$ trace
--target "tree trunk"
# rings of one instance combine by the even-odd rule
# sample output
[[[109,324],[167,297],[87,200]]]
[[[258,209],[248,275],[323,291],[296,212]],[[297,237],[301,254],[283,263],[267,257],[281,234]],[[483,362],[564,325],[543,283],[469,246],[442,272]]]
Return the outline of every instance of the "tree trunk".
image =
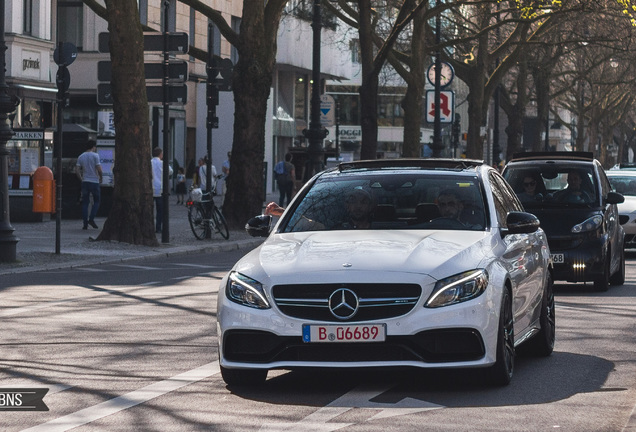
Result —
[[[377,134],[378,130],[377,119],[377,97],[379,85],[378,74],[374,72],[374,47],[372,36],[373,29],[371,24],[372,20],[371,0],[360,0],[359,4],[360,16],[359,39],[360,43],[362,78],[362,82],[359,91],[360,95],[361,117],[361,159],[376,159],[377,153]]]
[[[110,37],[110,47],[112,66],[112,81],[114,121],[116,131],[115,148],[117,159],[114,168],[114,189],[112,207],[98,240],[110,240],[152,246],[157,245],[153,212],[153,196],[151,180],[151,153],[149,133],[149,114],[144,75],[143,37],[136,0],[106,0]]]
[[[424,64],[426,56],[425,48],[426,44],[425,33],[426,28],[424,18],[426,10],[422,9],[413,19],[413,34],[411,44],[411,55],[409,67],[409,76],[407,80],[407,90],[402,105],[404,112],[404,124],[403,147],[402,156],[407,157],[416,158],[421,157],[422,153],[421,132],[421,127],[423,111],[423,97],[425,81],[425,68]]]
[[[528,73],[527,62],[522,59],[519,63],[517,78],[515,82],[516,92],[516,100],[511,104],[509,93],[501,100],[506,102],[502,103],[502,107],[506,113],[508,120],[508,125],[506,129],[507,138],[507,160],[510,160],[513,154],[522,151],[522,140],[525,114],[528,97],[528,88],[527,83]]]
[[[265,148],[265,120],[267,116],[267,102],[270,92],[276,53],[276,38],[278,25],[274,26],[265,21],[279,22],[282,6],[277,16],[266,16],[263,7],[244,7],[239,38],[240,56],[234,70],[233,90],[235,106],[234,131],[232,154],[230,162],[230,174],[227,180],[227,191],[223,205],[223,212],[231,229],[243,229],[248,219],[261,213],[265,187],[263,174],[264,170],[263,164]]]

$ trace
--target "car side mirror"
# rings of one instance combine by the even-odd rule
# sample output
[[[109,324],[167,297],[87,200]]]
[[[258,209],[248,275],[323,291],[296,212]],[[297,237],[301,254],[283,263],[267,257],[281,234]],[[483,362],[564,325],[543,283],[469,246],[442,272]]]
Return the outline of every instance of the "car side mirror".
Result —
[[[245,226],[247,233],[253,237],[266,237],[270,234],[272,215],[259,215],[248,220]]]
[[[535,233],[540,227],[540,221],[535,215],[525,212],[515,212],[509,212],[506,218],[507,229],[505,232],[506,235],[511,234]]]
[[[618,204],[623,203],[625,199],[623,195],[617,192],[609,191],[606,200],[604,201],[608,204]]]

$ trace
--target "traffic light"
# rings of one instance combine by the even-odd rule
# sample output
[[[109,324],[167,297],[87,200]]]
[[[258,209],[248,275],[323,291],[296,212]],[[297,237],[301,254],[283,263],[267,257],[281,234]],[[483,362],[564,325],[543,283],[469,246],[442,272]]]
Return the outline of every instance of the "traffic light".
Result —
[[[66,105],[66,99],[68,89],[70,85],[70,74],[66,65],[59,65],[56,76],[56,83],[58,90],[58,100]]]

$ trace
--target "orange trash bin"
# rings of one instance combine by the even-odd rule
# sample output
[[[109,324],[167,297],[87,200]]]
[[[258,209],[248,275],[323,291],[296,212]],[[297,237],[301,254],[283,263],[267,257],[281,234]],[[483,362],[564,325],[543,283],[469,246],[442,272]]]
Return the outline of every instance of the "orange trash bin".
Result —
[[[33,175],[33,212],[40,213],[55,213],[55,182],[52,170],[45,166],[38,167]]]

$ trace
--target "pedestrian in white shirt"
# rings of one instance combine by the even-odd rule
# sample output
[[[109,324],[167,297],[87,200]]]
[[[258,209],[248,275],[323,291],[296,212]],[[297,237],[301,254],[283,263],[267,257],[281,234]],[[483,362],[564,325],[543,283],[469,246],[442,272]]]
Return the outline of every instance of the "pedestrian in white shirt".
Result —
[[[153,198],[155,203],[156,215],[156,233],[162,233],[163,209],[163,199],[161,195],[163,188],[163,152],[161,148],[155,147],[152,152],[153,156],[151,160],[152,176]],[[173,170],[171,166],[168,166],[169,170],[169,175],[172,176]]]

